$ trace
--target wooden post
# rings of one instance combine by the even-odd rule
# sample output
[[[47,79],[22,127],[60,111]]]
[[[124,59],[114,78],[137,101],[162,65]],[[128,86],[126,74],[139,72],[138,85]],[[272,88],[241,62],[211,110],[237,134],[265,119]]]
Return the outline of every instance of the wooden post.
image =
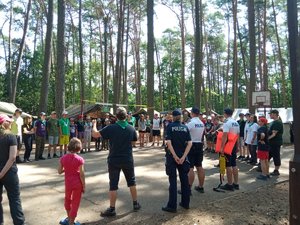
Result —
[[[299,51],[298,53],[299,47],[298,26],[297,1],[293,0],[287,0],[288,18],[289,43],[290,61],[290,66],[292,89],[292,95],[293,115],[294,130],[293,130],[295,137],[300,137],[300,120],[299,116],[300,110],[300,105],[298,102],[300,98],[300,94],[299,90],[300,86],[300,68],[298,68],[300,62]],[[296,138],[294,141],[294,146],[295,148],[294,155],[291,160],[289,166],[289,178],[290,182],[289,187],[290,211],[290,225],[300,225],[300,161],[300,138]]]

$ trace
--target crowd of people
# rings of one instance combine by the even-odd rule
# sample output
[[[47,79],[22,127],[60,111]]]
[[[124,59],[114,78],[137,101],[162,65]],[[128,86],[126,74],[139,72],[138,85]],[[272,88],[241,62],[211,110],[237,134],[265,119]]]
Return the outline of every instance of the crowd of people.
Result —
[[[210,115],[206,118],[197,107],[193,107],[190,113],[185,115],[179,110],[175,110],[161,119],[156,113],[151,121],[148,115],[139,115],[136,132],[136,118],[124,108],[119,107],[114,118],[107,113],[103,119],[91,119],[88,115],[85,119],[81,114],[76,120],[68,117],[68,112],[64,111],[61,118],[57,118],[56,112],[53,111],[47,120],[44,112],[40,112],[40,118],[33,123],[31,116],[25,117],[23,124],[21,108],[16,110],[13,119],[5,115],[0,115],[0,144],[3,148],[0,160],[0,176],[1,194],[4,185],[7,191],[10,204],[12,217],[15,224],[24,224],[24,217],[21,205],[16,162],[21,162],[19,154],[22,141],[25,145],[24,162],[29,162],[34,138],[36,143],[35,160],[45,160],[44,153],[46,138],[48,138],[48,158],[60,158],[58,173],[65,173],[65,208],[67,212],[67,218],[62,220],[59,224],[80,224],[75,222],[82,194],[85,190],[84,159],[76,153],[83,153],[91,151],[91,139],[95,138],[95,150],[109,150],[108,155],[109,190],[110,206],[104,211],[100,213],[102,217],[116,216],[116,206],[117,194],[120,172],[124,173],[132,198],[134,212],[142,208],[138,200],[134,167],[133,150],[139,138],[140,147],[148,146],[151,136],[152,140],[151,146],[160,146],[161,132],[163,127],[162,144],[166,152],[166,173],[169,178],[169,198],[167,204],[161,208],[164,212],[177,212],[177,193],[181,194],[180,206],[189,210],[190,198],[196,173],[199,182],[194,186],[194,190],[200,193],[204,193],[205,172],[202,165],[205,152],[216,153],[216,145],[221,146],[217,153],[226,158],[226,167],[227,183],[219,188],[229,191],[239,190],[237,160],[245,161],[252,165],[256,165],[261,173],[256,179],[266,180],[273,176],[280,176],[279,169],[281,164],[280,149],[282,142],[283,126],[277,110],[270,110],[270,116],[273,121],[269,124],[265,116],[261,116],[257,119],[255,115],[248,113],[240,115],[237,121],[232,118],[233,110],[226,108],[222,116]],[[227,143],[232,142],[230,135],[235,135],[239,137],[233,144],[229,154],[226,149]],[[272,157],[276,169],[269,174],[269,162]],[[177,190],[177,174],[178,171],[182,189]],[[2,207],[0,207],[0,224],[3,223],[3,214]],[[222,138],[218,139],[218,133],[222,133]]]

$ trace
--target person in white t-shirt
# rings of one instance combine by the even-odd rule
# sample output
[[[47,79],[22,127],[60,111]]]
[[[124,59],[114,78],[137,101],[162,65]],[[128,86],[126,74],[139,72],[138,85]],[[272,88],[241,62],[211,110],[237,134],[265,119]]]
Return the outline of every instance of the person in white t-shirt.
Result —
[[[257,148],[257,131],[259,127],[259,126],[257,123],[257,118],[253,113],[250,117],[250,122],[248,126],[248,130],[247,135],[246,142],[249,147],[250,155],[251,157],[249,161],[247,161],[249,164],[254,165],[257,163],[257,152],[256,154]]]
[[[200,110],[194,106],[191,111],[191,115],[192,119],[190,121],[187,125],[188,129],[189,129],[192,141],[192,146],[190,151],[188,155],[188,158],[190,162],[189,181],[189,186],[190,184],[191,188],[195,178],[194,167],[196,167],[198,179],[198,186],[195,186],[195,190],[201,193],[204,193],[204,187],[205,174],[204,170],[202,166],[203,156],[203,146],[202,139],[205,128],[204,124],[203,123],[199,118]]]
[[[246,113],[245,115],[246,119],[246,122],[244,130],[244,140],[246,151],[246,155],[247,155],[246,157],[241,160],[243,161],[248,161],[250,158],[250,153],[251,143],[247,143],[248,130],[249,130],[250,119],[251,114],[250,113]]]
[[[240,129],[239,124],[232,118],[233,110],[232,110],[228,108],[224,110],[224,114],[225,120],[223,126],[223,133],[220,154],[225,156],[226,160],[226,167],[227,183],[219,188],[226,190],[232,191],[237,190],[239,189],[238,178],[238,169],[236,165],[236,161],[238,148],[238,141],[236,142],[231,155],[228,155],[224,153],[224,147],[228,140],[228,134],[231,133],[239,135]]]
[[[159,117],[158,118],[158,114],[154,114],[154,117],[152,121],[152,131],[153,141],[152,146],[154,146],[156,140],[157,142],[157,146],[159,146],[160,138],[161,134],[160,133],[161,125],[161,121]]]

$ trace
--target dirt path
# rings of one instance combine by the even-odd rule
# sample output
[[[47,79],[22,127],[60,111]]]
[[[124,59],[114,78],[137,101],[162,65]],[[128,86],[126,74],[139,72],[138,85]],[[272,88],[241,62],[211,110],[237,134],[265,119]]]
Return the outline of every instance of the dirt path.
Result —
[[[165,160],[163,148],[134,149],[134,153],[139,199],[142,205],[142,211],[133,213],[130,195],[124,177],[121,176],[118,193],[117,208],[117,217],[108,219],[99,217],[99,212],[107,208],[109,204],[107,193],[108,185],[107,163],[106,165],[107,151],[99,152],[93,152],[83,155],[86,163],[86,192],[83,197],[78,214],[78,219],[82,224],[91,225],[118,224],[130,225],[134,224],[154,225],[158,224],[175,225],[179,224],[204,225],[261,225],[266,224],[279,225],[288,223],[288,167],[288,162],[293,151],[292,147],[286,147],[283,151],[283,157],[281,173],[280,177],[274,177],[266,181],[257,181],[255,178],[258,174],[252,166],[239,162],[240,190],[226,193],[218,193],[211,190],[219,183],[219,170],[213,166],[217,161],[217,156],[213,154],[206,154],[203,165],[206,171],[205,188],[205,193],[201,194],[193,191],[189,210],[178,208],[178,214],[165,213],[160,208],[166,204],[168,197],[168,179],[165,173]],[[56,225],[61,218],[65,217],[63,202],[64,196],[64,184],[63,177],[57,174],[58,159],[52,159],[19,165],[19,175],[20,179],[22,204],[28,225],[39,225],[42,220],[44,225]],[[5,225],[12,224],[9,212],[7,197],[5,195],[3,200]]]

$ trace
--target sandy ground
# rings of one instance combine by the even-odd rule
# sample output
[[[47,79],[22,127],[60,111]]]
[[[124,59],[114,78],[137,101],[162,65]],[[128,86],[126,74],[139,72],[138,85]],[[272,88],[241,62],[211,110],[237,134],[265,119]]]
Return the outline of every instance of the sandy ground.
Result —
[[[100,211],[105,210],[109,205],[107,193],[108,189],[108,178],[106,160],[108,151],[94,152],[84,154],[86,171],[86,192],[83,197],[77,219],[83,224],[89,225],[104,224],[161,224],[172,225],[176,224],[221,225],[279,224],[288,224],[288,212],[289,208],[288,195],[288,164],[293,152],[292,146],[286,146],[282,151],[282,168],[280,177],[273,177],[267,181],[258,181],[254,178],[259,174],[252,166],[239,162],[240,190],[232,192],[220,193],[215,192],[211,189],[219,184],[219,170],[212,165],[218,163],[216,154],[206,154],[204,161],[204,167],[206,172],[205,193],[201,194],[194,190],[191,199],[190,210],[186,210],[179,207],[176,214],[163,212],[160,208],[166,204],[168,197],[168,179],[165,173],[164,162],[164,152],[162,148],[134,148],[134,154],[136,169],[136,175],[139,198],[142,208],[140,212],[133,212],[129,191],[122,174],[120,181],[117,204],[117,216],[113,218],[103,218],[99,216]],[[63,202],[64,196],[64,179],[62,175],[58,175],[56,170],[58,163],[57,159],[47,160],[18,165],[21,188],[22,204],[28,225],[36,225],[41,224],[48,225],[57,224],[60,219],[65,217]],[[3,203],[5,224],[12,225],[6,196],[4,196]],[[274,168],[273,163],[270,170]],[[178,203],[181,197],[178,196]]]

